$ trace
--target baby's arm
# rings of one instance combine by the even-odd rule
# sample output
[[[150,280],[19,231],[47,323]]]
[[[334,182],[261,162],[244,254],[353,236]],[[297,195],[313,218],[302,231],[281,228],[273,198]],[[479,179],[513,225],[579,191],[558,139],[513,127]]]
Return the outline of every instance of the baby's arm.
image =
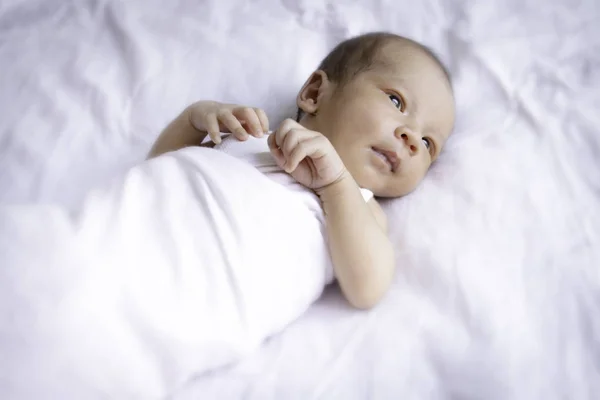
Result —
[[[309,130],[289,118],[281,124],[275,133],[269,137],[268,144],[277,164],[303,185],[316,191],[322,201],[327,224],[329,246],[335,273],[344,295],[352,305],[358,308],[368,308],[374,306],[383,296],[389,287],[394,273],[394,254],[392,246],[387,236],[385,215],[374,200],[366,203],[355,180],[345,167],[339,155],[329,140],[319,132]]]
[[[259,137],[268,130],[268,118],[262,109],[222,103],[211,101],[199,101],[189,106],[173,121],[164,129],[150,150],[147,158],[152,158],[164,153],[177,150],[185,147],[201,145],[208,134],[214,143],[219,143],[221,140],[220,136],[221,132],[231,133],[240,140],[246,140],[249,135]]]
[[[174,120],[163,130],[153,145],[147,157],[149,159],[168,152],[177,150],[182,148],[196,145],[200,145],[207,135],[207,131],[202,131],[195,128],[191,121],[192,106],[188,107]]]
[[[383,296],[391,284],[394,271],[394,253],[392,245],[387,235],[387,224],[385,215],[375,200],[371,199],[367,205],[364,200],[358,186],[352,177],[348,175],[347,177],[325,188],[319,193],[322,201],[327,223],[330,251],[337,279],[344,294],[350,303],[357,308],[369,308],[375,305]]]

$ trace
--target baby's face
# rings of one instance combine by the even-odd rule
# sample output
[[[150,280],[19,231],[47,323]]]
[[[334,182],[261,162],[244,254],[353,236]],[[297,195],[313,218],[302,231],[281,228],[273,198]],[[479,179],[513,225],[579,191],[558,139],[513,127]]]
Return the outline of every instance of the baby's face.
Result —
[[[392,197],[402,196],[412,191],[423,178],[432,163],[439,155],[454,125],[454,102],[451,89],[443,72],[435,62],[421,50],[411,48],[406,44],[388,44],[381,53],[379,66],[360,74],[339,91],[333,87],[325,93],[311,125],[329,138],[352,175],[360,186],[372,190],[377,196]]]

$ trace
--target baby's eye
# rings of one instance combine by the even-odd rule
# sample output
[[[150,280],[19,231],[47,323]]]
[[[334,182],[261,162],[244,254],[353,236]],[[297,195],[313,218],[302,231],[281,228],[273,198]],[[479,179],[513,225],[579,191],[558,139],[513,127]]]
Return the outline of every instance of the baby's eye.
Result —
[[[428,150],[430,150],[432,146],[431,141],[430,139],[425,137],[426,138],[422,138],[422,140]]]
[[[399,96],[393,94],[389,94],[391,95],[388,95],[389,99],[394,103],[395,107],[402,111],[403,111],[404,107],[404,104],[402,100]]]

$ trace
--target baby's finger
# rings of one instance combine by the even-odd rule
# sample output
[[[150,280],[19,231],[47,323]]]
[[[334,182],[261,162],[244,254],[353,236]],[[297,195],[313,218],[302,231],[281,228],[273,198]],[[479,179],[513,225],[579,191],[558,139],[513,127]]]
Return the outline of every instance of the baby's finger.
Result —
[[[241,107],[233,110],[233,115],[246,126],[247,132],[253,136],[258,137],[262,137],[263,133],[260,121],[257,114],[253,108],[245,107]]]
[[[218,119],[216,114],[211,113],[206,116],[205,124],[207,132],[209,136],[213,143],[218,144],[221,142],[221,137]]]
[[[269,121],[265,111],[259,108],[254,108],[254,110],[259,119],[262,129],[262,131],[266,133],[267,132],[269,131]]]
[[[302,129],[293,128],[288,131],[284,138],[283,142],[280,147],[287,160],[295,148],[299,143],[303,141],[312,138],[317,134],[315,132]]]
[[[274,157],[279,167],[282,168],[285,163],[285,158],[281,149],[277,146],[274,133],[268,136],[267,142],[271,153]]]
[[[293,120],[289,118],[282,122],[275,133],[277,146],[281,147],[283,144],[285,137],[291,129],[295,127],[298,127],[303,128]]]
[[[248,138],[248,134],[241,124],[239,120],[233,115],[231,111],[227,110],[223,110],[218,113],[218,120],[239,140],[243,141]]]
[[[299,143],[295,148],[291,154],[287,159],[284,169],[287,173],[292,173],[305,158],[308,157],[315,159],[322,158],[325,154],[322,141],[320,137],[313,137]]]

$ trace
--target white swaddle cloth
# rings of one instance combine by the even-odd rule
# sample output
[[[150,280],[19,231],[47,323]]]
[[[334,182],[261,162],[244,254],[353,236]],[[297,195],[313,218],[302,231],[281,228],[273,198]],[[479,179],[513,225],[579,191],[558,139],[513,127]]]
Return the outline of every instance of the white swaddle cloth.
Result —
[[[263,140],[252,139],[244,143],[224,142],[219,151],[195,147],[173,152],[137,165],[107,186],[91,191],[75,213],[56,205],[0,206],[0,355],[0,398],[161,398],[168,396],[189,378],[238,360],[258,347],[262,341],[296,319],[320,296],[325,285],[334,279],[319,197],[282,172],[266,170],[274,165]],[[226,154],[237,146],[237,157]]]
[[[224,152],[248,163],[255,167],[259,171],[268,177],[293,191],[311,191],[304,187],[297,182],[277,165],[274,159],[270,154],[267,141],[268,135],[258,139],[251,136],[245,141],[240,141],[230,135],[223,138],[221,143],[214,146],[214,149]],[[373,198],[373,194],[369,189],[361,188],[361,193],[365,201],[367,202]]]

